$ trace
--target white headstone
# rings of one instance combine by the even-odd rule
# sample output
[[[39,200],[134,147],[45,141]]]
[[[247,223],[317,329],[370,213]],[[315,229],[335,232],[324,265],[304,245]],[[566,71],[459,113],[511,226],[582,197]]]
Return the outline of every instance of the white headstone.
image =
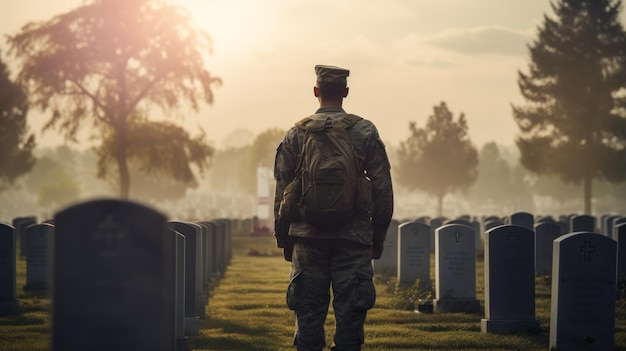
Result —
[[[399,285],[413,285],[418,279],[420,288],[424,291],[430,291],[432,287],[430,277],[430,227],[424,223],[416,222],[401,223],[398,227],[398,265],[397,281]]]
[[[505,334],[525,332],[530,333],[536,333],[540,331],[539,321],[535,319],[535,277],[534,232],[528,228],[511,225],[502,225],[487,231],[485,238],[485,318],[481,320],[481,332]]]
[[[435,236],[436,241],[435,252],[436,298],[434,302],[434,310],[440,312],[454,312],[477,313],[481,312],[480,303],[476,298],[476,273],[475,240],[476,234],[474,228],[459,224],[450,224],[437,228]]]
[[[25,232],[27,257],[26,258],[26,283],[23,290],[47,290],[51,287],[53,250],[53,243],[55,231],[55,227],[49,224],[32,224],[26,228]]]
[[[560,226],[555,222],[541,222],[535,226],[535,264],[535,274],[538,276],[542,276],[551,275],[552,269],[552,263],[553,251],[552,249],[553,241],[561,235]]]
[[[554,241],[554,260],[552,280],[550,329],[550,347],[559,350],[614,350],[616,282],[616,242],[608,237],[591,232],[578,232],[565,235]]]
[[[199,318],[205,316],[199,314],[204,310],[204,306],[202,284],[203,279],[201,274],[202,258],[202,250],[201,246],[202,242],[200,229],[188,222],[171,221],[167,223],[170,228],[185,236],[185,319],[186,335],[195,335],[199,333]]]
[[[588,215],[579,215],[575,216],[572,216],[570,220],[570,233],[579,232],[590,232],[595,233],[597,232],[596,225],[596,218],[592,216]]]
[[[188,339],[185,333],[185,236],[169,228],[169,229],[176,238],[175,240],[176,254],[176,275],[175,279],[176,283],[175,301],[176,307],[176,320],[175,324],[176,340],[176,351],[188,351]]]
[[[383,252],[379,260],[373,260],[374,269],[376,274],[392,276],[397,276],[397,264],[398,242],[398,232],[399,222],[396,220],[392,220],[387,231],[386,239],[384,245]]]
[[[532,214],[525,212],[518,212],[511,214],[509,218],[509,224],[514,225],[522,226],[523,227],[533,230],[534,226],[534,217]]]

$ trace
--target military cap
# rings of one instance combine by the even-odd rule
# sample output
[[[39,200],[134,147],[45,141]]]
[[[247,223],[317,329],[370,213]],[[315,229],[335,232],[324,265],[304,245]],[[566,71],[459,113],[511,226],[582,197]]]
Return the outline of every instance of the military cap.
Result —
[[[349,75],[349,70],[342,68],[334,66],[324,65],[316,65],[315,70],[317,77],[317,82],[325,82],[346,83],[348,79],[346,79]]]

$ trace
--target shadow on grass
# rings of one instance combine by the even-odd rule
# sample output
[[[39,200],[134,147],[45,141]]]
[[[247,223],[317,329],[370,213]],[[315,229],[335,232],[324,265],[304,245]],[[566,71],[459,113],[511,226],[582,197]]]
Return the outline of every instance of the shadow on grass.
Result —
[[[278,330],[270,325],[260,325],[252,326],[243,324],[228,320],[207,319],[201,322],[201,335],[189,336],[189,346],[194,350],[201,350],[205,349],[216,350],[236,350],[275,351],[279,345],[283,342],[283,337],[277,334]]]

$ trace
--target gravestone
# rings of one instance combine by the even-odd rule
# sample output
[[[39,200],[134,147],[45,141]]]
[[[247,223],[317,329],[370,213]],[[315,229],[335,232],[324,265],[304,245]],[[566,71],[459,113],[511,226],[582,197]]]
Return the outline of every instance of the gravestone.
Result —
[[[211,238],[212,232],[211,226],[205,222],[198,222],[196,223],[202,227],[202,231],[203,239],[202,237],[203,250],[203,283],[205,287],[205,295],[209,296],[208,295],[208,288],[212,278],[211,271],[212,273],[211,243],[212,239]]]
[[[471,225],[474,230],[475,235],[475,244],[476,258],[480,257],[482,258],[483,257],[483,253],[484,247],[482,240],[483,239],[480,234],[481,228],[481,223],[477,220],[473,220],[472,222],[471,220]]]
[[[430,217],[428,216],[421,216],[413,220],[413,222],[418,222],[420,223],[427,224],[427,226],[430,222]]]
[[[601,230],[600,232],[604,235],[612,238],[615,239],[615,237],[613,237],[613,233],[614,221],[619,218],[620,218],[620,216],[614,215],[605,215],[601,217]]]
[[[608,236],[615,240],[617,240],[617,231],[616,227],[624,223],[626,223],[626,217],[622,217],[620,216],[616,218],[615,218],[610,229],[611,234],[612,235]]]
[[[55,239],[52,335],[52,347],[53,351],[78,350],[151,350],[170,351],[176,348],[175,329],[175,286],[175,238],[167,228],[165,216],[154,210],[133,202],[107,199],[85,202],[66,208],[55,215],[56,228]]]
[[[484,231],[487,232],[487,231],[499,226],[504,225],[504,223],[502,220],[496,219],[498,220],[494,219],[493,220],[489,220],[485,222],[484,223]]]
[[[617,250],[617,261],[618,259],[617,268],[617,279],[618,283],[622,286],[626,285],[626,223],[622,223],[615,227],[616,234]]]
[[[540,329],[539,322],[535,317],[535,279],[534,268],[535,264],[534,245],[534,232],[528,228],[511,225],[502,225],[494,228],[486,232],[485,241],[485,318],[481,320],[481,332],[502,334],[526,332],[527,333],[538,333]]]
[[[205,297],[208,296],[209,284],[210,280],[208,268],[209,254],[209,246],[208,242],[209,238],[209,229],[206,225],[201,222],[197,222],[196,225],[200,227],[201,231],[200,231],[202,238],[202,280],[203,294]]]
[[[554,260],[552,280],[550,331],[550,347],[559,350],[614,350],[616,282],[616,242],[610,238],[591,232],[578,232],[565,235],[554,241]]]
[[[232,248],[231,250],[232,245],[231,240],[232,242],[232,228],[231,221],[228,219],[224,218],[219,220],[224,224],[225,235],[224,242],[225,264],[225,268],[230,264],[232,257]]]
[[[215,223],[208,221],[204,221],[203,224],[209,229],[208,244],[209,260],[207,261],[208,267],[207,267],[209,274],[211,280],[219,278],[220,274],[218,266],[217,246],[218,242],[217,237],[217,226]]]
[[[185,326],[187,335],[197,335],[199,332],[199,318],[204,316],[204,304],[202,282],[203,281],[201,268],[202,262],[202,249],[201,232],[196,226],[189,222],[171,221],[167,223],[170,228],[185,236]]]
[[[551,275],[552,267],[553,249],[552,251],[553,241],[561,235],[560,226],[555,222],[540,222],[534,226],[535,238],[535,272],[536,276],[540,276]]]
[[[25,239],[26,228],[31,225],[37,223],[37,218],[34,216],[27,216],[25,217],[18,217],[13,219],[12,224],[15,229],[17,243],[19,244],[19,249],[20,257],[26,257],[26,237]]]
[[[424,223],[418,222],[401,223],[398,227],[398,264],[397,283],[401,286],[413,285],[419,279],[419,288],[425,292],[432,290],[430,275],[430,227]]]
[[[553,217],[549,215],[544,215],[546,216],[538,216],[536,220],[536,224],[542,223],[545,222],[555,222],[554,218]]]
[[[572,232],[571,223],[571,219],[577,215],[573,214],[570,214],[572,215],[559,215],[558,220],[558,222],[562,222],[566,224],[566,230],[563,231],[563,227],[562,229],[562,233],[570,233]]]
[[[458,224],[465,225],[471,227],[472,227],[472,225],[470,221],[466,219],[462,218],[455,218],[457,219],[452,219],[444,221],[443,225],[454,224]]]
[[[476,313],[481,312],[480,301],[476,299],[476,274],[475,241],[476,233],[474,227],[458,224],[449,224],[438,228],[435,235],[436,243],[435,255],[436,297],[434,301],[434,310],[440,312],[453,312]]]
[[[434,253],[435,251],[435,233],[436,229],[443,225],[443,223],[448,219],[442,216],[431,219],[429,223],[431,230],[431,235],[430,239],[431,245],[431,252]]]
[[[26,283],[23,288],[26,291],[32,291],[37,290],[46,291],[51,288],[53,251],[53,243],[55,232],[55,226],[48,224],[32,224],[27,227],[23,236],[26,240],[26,249],[27,253],[26,260]]]
[[[532,214],[525,212],[517,212],[512,214],[511,214],[509,218],[509,224],[514,225],[520,226],[533,230],[534,226],[534,217]]]
[[[394,219],[391,222],[388,228],[382,255],[379,260],[373,260],[374,269],[376,274],[393,277],[397,275],[397,264],[398,242],[398,232],[399,222]]]
[[[570,233],[579,232],[590,232],[597,233],[596,226],[596,221],[595,217],[588,215],[579,215],[571,217],[570,222]]]
[[[185,333],[185,236],[179,233],[170,228],[168,228],[175,237],[176,264],[175,279],[176,288],[175,295],[176,314],[175,319],[176,351],[188,351],[188,339]]]
[[[17,299],[16,288],[16,242],[15,227],[4,223],[0,223],[0,316],[14,315],[19,313],[19,300]]]
[[[570,233],[570,227],[568,223],[561,221],[556,221],[555,223],[559,226],[561,235],[562,235]]]
[[[220,221],[216,220],[212,220],[211,223],[213,223],[215,230],[215,239],[216,237],[215,245],[216,267],[220,276],[223,276],[225,272],[225,266],[226,256],[224,251],[226,235],[224,225]]]
[[[223,220],[226,225],[226,236],[225,245],[226,259],[227,257],[226,263],[227,267],[229,265],[232,259],[232,235],[233,237],[231,220],[229,219],[223,219]]]

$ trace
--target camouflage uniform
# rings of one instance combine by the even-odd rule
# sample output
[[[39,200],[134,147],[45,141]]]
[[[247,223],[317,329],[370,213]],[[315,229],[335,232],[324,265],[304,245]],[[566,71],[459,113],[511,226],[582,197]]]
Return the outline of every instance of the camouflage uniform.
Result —
[[[353,221],[332,230],[323,230],[300,220],[289,224],[288,235],[293,241],[292,267],[287,295],[288,306],[295,311],[296,331],[294,343],[301,350],[320,350],[325,346],[324,323],[328,310],[330,297],[329,288],[333,289],[333,305],[336,321],[333,350],[359,350],[364,339],[363,327],[367,311],[374,306],[375,296],[371,258],[371,249],[374,242],[382,244],[393,213],[393,200],[390,167],[384,146],[373,123],[363,118],[348,129],[350,139],[359,159],[372,183],[373,210],[371,216],[364,214],[356,215]],[[274,213],[276,218],[284,189],[294,178],[305,131],[293,126],[287,133],[277,149],[274,173],[276,180],[276,190]],[[340,107],[322,107],[315,113],[338,118],[346,112]],[[277,222],[275,226],[276,236],[280,247],[288,231]],[[314,114],[313,118],[324,118]]]

